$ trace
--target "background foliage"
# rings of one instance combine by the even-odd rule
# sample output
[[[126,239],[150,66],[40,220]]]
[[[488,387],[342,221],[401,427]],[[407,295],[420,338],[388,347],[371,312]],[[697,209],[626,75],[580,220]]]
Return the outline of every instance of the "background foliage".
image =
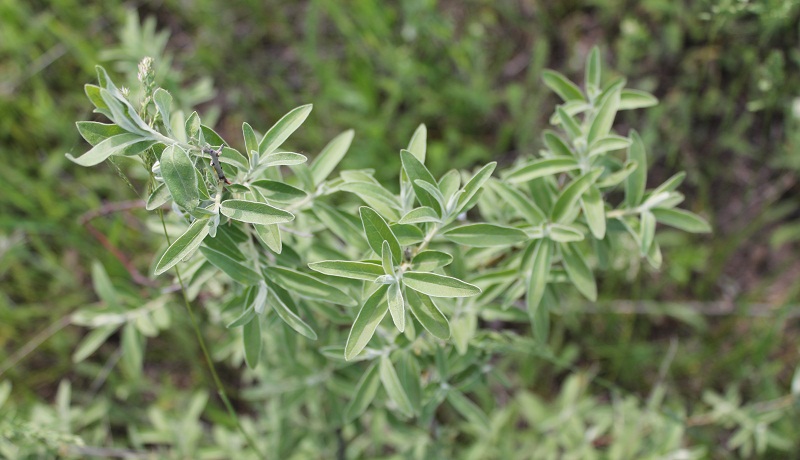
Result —
[[[91,116],[80,86],[94,80],[94,63],[103,62],[132,87],[140,57],[156,57],[159,83],[172,91],[183,108],[202,103],[203,120],[227,138],[238,138],[242,121],[268,126],[293,107],[314,101],[313,115],[291,142],[295,151],[312,154],[340,131],[357,129],[345,168],[373,167],[384,182],[397,172],[396,153],[421,121],[429,127],[428,165],[437,177],[451,167],[469,167],[495,160],[504,165],[542,148],[540,135],[557,100],[540,82],[546,66],[581,81],[584,58],[593,44],[602,47],[603,61],[628,78],[629,86],[650,91],[662,101],[657,108],[622,116],[618,127],[639,129],[651,156],[653,185],[679,170],[687,170],[685,207],[711,218],[714,236],[698,237],[666,230],[657,237],[666,258],[660,273],[623,258],[601,277],[596,304],[573,298],[555,327],[550,346],[560,354],[515,355],[509,343],[508,359],[493,365],[529,390],[511,395],[484,420],[468,420],[444,412],[437,433],[443,456],[461,454],[484,458],[487,447],[519,453],[524,443],[584,458],[589,454],[628,459],[636,452],[659,453],[650,432],[672,437],[691,454],[717,456],[796,455],[798,416],[791,390],[797,362],[798,240],[798,108],[800,53],[796,45],[800,10],[795,2],[615,2],[465,2],[406,1],[379,9],[373,2],[299,2],[291,6],[245,1],[223,8],[217,2],[201,1],[189,9],[180,2],[79,4],[73,1],[29,2],[2,0],[0,38],[0,148],[5,167],[0,170],[0,343],[1,454],[33,458],[57,452],[78,456],[111,454],[120,449],[177,457],[224,455],[244,447],[211,388],[185,315],[175,306],[172,322],[148,347],[141,379],[131,379],[113,341],[93,359],[73,365],[72,356],[87,330],[70,325],[72,312],[103,300],[93,288],[91,268],[97,259],[131,310],[154,297],[154,288],[134,283],[131,268],[146,274],[158,241],[142,224],[144,213],[133,201],[143,182],[127,185],[112,163],[106,175],[69,166],[61,153],[86,150],[72,124]],[[314,415],[292,411],[298,398],[322,399],[323,373],[314,379],[268,374],[279,362],[267,362],[258,375],[226,361],[221,372],[239,411],[269,426],[269,447],[300,457],[345,446],[350,457],[424,451],[423,436],[386,415],[371,418],[373,438],[358,434],[352,424],[334,433]],[[498,395],[476,394],[476,402],[489,409]],[[209,324],[205,334],[212,340],[228,333]],[[251,381],[272,382],[254,390]],[[232,351],[216,349],[219,360]]]

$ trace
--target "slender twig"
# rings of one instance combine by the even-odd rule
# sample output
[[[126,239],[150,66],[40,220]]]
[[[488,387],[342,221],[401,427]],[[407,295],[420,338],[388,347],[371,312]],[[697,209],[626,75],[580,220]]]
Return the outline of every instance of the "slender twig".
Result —
[[[262,458],[267,458],[267,456],[259,450],[255,441],[249,433],[243,427],[235,410],[228,397],[223,384],[218,374],[199,326],[186,294],[186,288],[179,270],[176,265],[175,270],[181,289],[182,298],[197,339],[205,359],[215,385],[217,389],[217,393],[237,427],[253,450]],[[163,210],[159,210],[159,215],[161,220],[162,226],[168,245],[172,245],[166,227]]]
[[[71,323],[71,316],[64,316],[40,332],[29,341],[21,348],[6,360],[0,368],[0,376],[13,367],[19,362],[43,343],[62,329]]]
[[[143,208],[145,204],[143,200],[132,200],[105,204],[99,208],[90,211],[82,215],[79,219],[79,223],[85,227],[108,251],[116,257],[129,273],[133,281],[140,285],[147,286],[155,286],[154,281],[143,275],[136,268],[127,256],[118,248],[109,241],[107,237],[89,222],[98,217],[108,215],[113,213],[135,209]]]

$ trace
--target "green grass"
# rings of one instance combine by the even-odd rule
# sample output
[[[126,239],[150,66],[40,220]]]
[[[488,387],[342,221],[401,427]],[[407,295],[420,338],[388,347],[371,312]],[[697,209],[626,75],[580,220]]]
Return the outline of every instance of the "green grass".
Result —
[[[311,0],[287,7],[280,2],[241,2],[222,8],[218,2],[200,0],[191,8],[172,0],[140,9],[155,15],[154,28],[126,26],[122,1],[92,6],[70,0],[40,3],[0,0],[0,240],[0,369],[13,362],[0,378],[14,384],[8,406],[20,421],[59,420],[54,408],[59,380],[71,379],[76,418],[95,404],[110,427],[130,425],[169,439],[163,443],[185,453],[158,414],[169,420],[182,418],[195,392],[211,388],[197,357],[198,351],[187,322],[176,306],[171,329],[147,346],[145,381],[130,382],[117,370],[103,372],[116,362],[114,343],[100,350],[100,360],[73,365],[70,357],[85,330],[66,325],[25,356],[18,352],[77,309],[97,302],[88,271],[92,260],[101,260],[116,286],[137,298],[151,298],[156,290],[132,284],[129,272],[79,221],[81,215],[107,204],[140,198],[145,180],[141,176],[129,186],[109,164],[104,175],[69,165],[62,154],[84,149],[73,123],[89,116],[81,85],[93,79],[93,65],[110,61],[131,86],[141,53],[158,54],[160,69],[181,69],[161,76],[185,108],[196,104],[226,137],[238,139],[242,120],[268,127],[290,108],[313,101],[314,113],[292,142],[295,150],[311,156],[335,134],[354,127],[357,134],[344,168],[377,168],[377,177],[388,178],[396,169],[396,153],[420,122],[429,128],[429,164],[435,175],[494,159],[507,165],[541,148],[540,133],[556,100],[541,84],[541,69],[554,68],[579,81],[585,53],[596,43],[604,50],[604,59],[635,87],[653,92],[662,100],[659,108],[621,118],[621,126],[635,126],[651,148],[654,180],[664,180],[674,170],[687,169],[686,207],[711,218],[715,234],[703,238],[670,231],[658,237],[666,258],[658,274],[619,259],[600,281],[600,302],[595,307],[575,300],[553,324],[553,359],[522,353],[499,365],[541,401],[519,410],[557,414],[565,381],[576,375],[586,379],[580,399],[608,412],[626,397],[645,405],[654,388],[664,387],[667,410],[688,411],[698,425],[686,428],[686,444],[707,446],[711,457],[756,456],[732,447],[733,425],[703,423],[703,395],[736,390],[752,414],[782,414],[773,429],[790,440],[799,415],[785,404],[798,359],[796,318],[800,294],[796,283],[798,239],[791,231],[800,212],[797,190],[800,153],[797,116],[792,113],[800,87],[800,51],[795,45],[800,6],[774,1],[713,5],[649,0],[631,8],[612,0],[535,5],[527,3],[405,1],[383,6],[367,1],[342,3]],[[96,218],[91,223],[143,273],[147,272],[155,247],[142,225],[143,211],[124,211]],[[275,436],[264,442],[299,456],[323,445],[333,452],[339,439],[314,420],[323,415],[287,410],[287,419],[263,421]],[[144,450],[149,444],[126,432],[111,436],[96,423],[74,428],[88,444]],[[239,368],[223,364],[223,379],[232,388],[237,409],[251,416],[266,399],[239,391]],[[351,426],[344,431],[352,453],[378,454],[368,444],[402,445],[414,432],[366,440]],[[233,426],[212,397],[201,418],[220,432],[211,445],[235,438]],[[285,397],[266,400],[278,414],[297,403],[283,385],[299,376],[273,375],[271,389]],[[461,441],[451,426],[443,428],[442,442],[451,447]],[[158,46],[154,29],[171,31],[165,54]],[[511,450],[524,430],[495,442]],[[208,337],[222,341],[225,331],[209,326]],[[792,455],[785,450],[766,450],[765,456]],[[233,363],[229,350],[218,350],[219,357]],[[800,448],[793,439],[788,452],[796,454]],[[296,429],[308,422],[305,439]],[[374,432],[386,422],[374,419]],[[493,395],[480,395],[488,405]],[[442,420],[458,420],[446,412]]]

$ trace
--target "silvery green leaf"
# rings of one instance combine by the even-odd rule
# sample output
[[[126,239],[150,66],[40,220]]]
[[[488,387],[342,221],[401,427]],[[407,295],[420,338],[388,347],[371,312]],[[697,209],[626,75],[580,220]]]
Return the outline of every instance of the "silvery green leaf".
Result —
[[[402,260],[402,250],[399,242],[389,226],[379,214],[369,207],[363,206],[359,208],[363,228],[369,245],[376,254],[380,255],[382,250],[383,241],[388,241],[393,258],[398,261]]]
[[[159,260],[155,267],[155,276],[163,273],[187,257],[198,248],[208,233],[208,220],[195,220],[184,233],[173,242]]]
[[[597,239],[603,239],[606,232],[605,204],[599,189],[593,185],[586,190],[581,198],[581,205],[588,225],[593,236]]]
[[[218,268],[229,276],[234,280],[245,285],[254,285],[259,283],[262,279],[261,275],[252,269],[224,253],[208,247],[200,247],[200,251],[207,260],[213,265]]]
[[[484,247],[507,246],[528,240],[528,235],[523,231],[516,228],[494,224],[482,223],[477,223],[456,227],[441,234],[447,239],[456,243],[474,247]]]
[[[566,243],[560,245],[564,267],[570,280],[581,293],[588,299],[593,302],[597,300],[597,291],[596,282],[591,269],[581,251],[573,244]]]
[[[561,191],[557,200],[553,206],[550,217],[552,222],[566,223],[567,218],[571,213],[582,195],[590,188],[602,173],[602,169],[597,169],[588,172],[575,179]]]
[[[547,218],[543,211],[536,205],[534,201],[512,186],[504,181],[496,180],[490,182],[491,188],[522,217],[532,225],[539,225],[547,220]]]
[[[379,368],[380,379],[387,394],[397,407],[404,415],[409,417],[413,415],[413,408],[411,402],[402,385],[395,369],[391,361],[387,356],[383,356],[380,361]]]
[[[541,323],[546,321],[543,316],[550,314],[546,311],[546,308],[541,305],[550,271],[553,245],[549,239],[540,239],[531,243],[530,251],[526,251],[526,255],[530,253],[530,261],[531,271],[528,277],[528,286],[526,300],[529,315],[534,328],[535,335],[539,341],[543,341],[546,337],[546,332]]]
[[[312,109],[312,105],[308,104],[296,108],[289,112],[270,128],[259,143],[258,151],[263,161],[263,157],[270,154],[280,147],[287,138],[302,125]]]
[[[565,102],[572,101],[585,101],[583,94],[577,85],[560,73],[552,70],[544,70],[542,78],[546,86],[547,86],[562,98]]]
[[[326,145],[310,166],[310,171],[315,185],[322,183],[336,167],[345,155],[350,147],[354,134],[354,130],[347,130],[336,137]]]
[[[288,222],[294,220],[294,215],[288,212],[263,203],[251,201],[231,199],[222,202],[220,208],[220,212],[224,215],[232,219],[249,223],[267,225]]]
[[[621,88],[610,93],[603,101],[590,126],[587,138],[587,142],[591,145],[595,141],[608,135],[609,134],[618,110],[620,102],[620,96]]]
[[[667,209],[655,208],[650,210],[657,221],[664,224],[692,233],[710,233],[712,229],[708,222],[696,214],[680,209]]]
[[[413,224],[429,222],[440,222],[440,218],[436,212],[430,207],[422,206],[414,209],[405,214],[398,222],[402,224]]]
[[[477,194],[481,189],[485,182],[490,178],[496,167],[497,163],[495,162],[490,162],[481,168],[465,185],[463,189],[465,191],[458,198],[455,215],[468,211],[472,205]]]
[[[436,199],[416,183],[417,180],[423,181],[433,185],[437,183],[431,174],[421,161],[415,155],[403,149],[400,154],[403,170],[406,174],[414,190],[416,196],[421,205],[429,207],[435,210],[441,216],[442,209]]]
[[[366,371],[359,380],[355,388],[352,398],[346,407],[344,419],[345,423],[349,423],[359,417],[369,406],[376,395],[380,385],[380,381],[377,361],[368,367]]]
[[[153,191],[148,198],[145,206],[146,210],[151,211],[159,208],[169,201],[171,195],[165,183],[161,183]]]
[[[412,269],[415,271],[419,271],[426,272],[435,270],[435,269],[449,265],[453,260],[453,256],[444,252],[433,250],[425,250],[415,255],[412,260]]]
[[[384,269],[379,265],[372,263],[337,260],[330,260],[311,263],[307,264],[309,268],[320,273],[347,278],[368,281],[374,281],[378,277],[385,274]]]
[[[299,317],[295,311],[296,307],[288,292],[277,286],[273,286],[273,309],[284,322],[292,329],[302,335],[311,340],[317,340],[317,334],[310,326]]]
[[[75,163],[85,167],[94,166],[103,162],[109,157],[113,155],[120,155],[133,145],[140,144],[142,150],[148,148],[153,142],[152,140],[145,138],[138,134],[128,133],[124,133],[111,136],[100,142],[87,152],[77,158],[68,153],[64,154],[67,158]]]
[[[424,328],[434,336],[442,340],[446,340],[450,338],[450,325],[446,317],[442,313],[429,296],[423,294],[419,294],[415,291],[410,289],[405,291],[408,305],[412,313]]]
[[[410,271],[403,274],[403,284],[407,287],[415,290],[421,293],[434,297],[468,297],[480,294],[481,290],[478,287],[455,278],[448,276],[430,273]]]
[[[281,267],[273,266],[266,268],[267,276],[282,287],[293,293],[303,297],[346,306],[354,306],[358,304],[350,297],[339,289],[308,274],[287,268]]]
[[[658,104],[658,99],[646,92],[633,89],[623,89],[621,95],[619,110],[626,110],[651,107]]]
[[[396,282],[389,285],[387,293],[388,308],[394,323],[398,330],[402,333],[405,329],[405,312],[403,294],[401,285]]]
[[[636,163],[636,169],[628,175],[625,184],[625,203],[629,208],[633,208],[641,204],[645,191],[648,165],[647,158],[643,142],[637,132],[633,131],[630,134],[632,142],[628,151],[628,160]]]
[[[420,124],[415,131],[409,143],[407,150],[417,158],[420,162],[424,164],[426,157],[426,146],[427,132],[425,124]]]
[[[504,179],[513,184],[528,182],[541,177],[549,176],[573,170],[580,169],[576,160],[570,157],[556,157],[537,160],[531,163],[525,164],[516,168],[506,175]]]
[[[359,311],[350,330],[345,348],[345,359],[349,361],[359,354],[368,343],[372,337],[378,325],[388,311],[388,306],[382,301],[388,289],[388,285],[381,285],[366,301]]]
[[[260,358],[262,347],[261,331],[260,318],[256,316],[254,319],[243,325],[243,342],[246,365],[253,370],[258,364]]]
[[[160,160],[162,177],[170,192],[175,203],[190,212],[198,206],[199,202],[199,198],[198,181],[193,161],[184,149],[176,145],[170,145],[163,152]]]

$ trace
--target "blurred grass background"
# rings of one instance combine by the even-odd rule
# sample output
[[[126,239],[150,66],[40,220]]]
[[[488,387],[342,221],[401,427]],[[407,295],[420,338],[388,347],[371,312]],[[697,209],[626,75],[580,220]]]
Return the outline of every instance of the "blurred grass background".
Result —
[[[581,82],[584,58],[594,44],[601,47],[604,63],[629,79],[629,86],[654,93],[662,102],[657,108],[625,114],[617,123],[640,131],[651,155],[653,184],[686,169],[686,207],[709,218],[715,233],[704,238],[665,230],[659,237],[666,262],[658,274],[623,261],[601,276],[599,304],[570,306],[559,324],[561,338],[580,347],[582,361],[598,364],[598,374],[633,392],[646,392],[658,377],[658,363],[671,340],[679,340],[683,349],[670,368],[670,379],[680,382],[678,400],[697,401],[705,389],[723,391],[734,383],[748,400],[766,400],[784,395],[798,360],[798,305],[800,293],[800,9],[797,1],[640,1],[604,0],[555,2],[470,0],[466,1],[407,0],[385,3],[362,0],[346,2],[211,1],[100,2],[0,0],[0,303],[0,374],[14,382],[14,396],[20,401],[52,400],[59,379],[76,371],[69,358],[84,331],[67,326],[63,319],[78,307],[96,301],[88,271],[90,261],[98,258],[118,281],[130,278],[128,271],[79,221],[87,211],[140,198],[109,163],[104,171],[84,170],[67,162],[62,153],[85,150],[73,122],[93,117],[81,87],[94,79],[94,64],[101,63],[132,84],[138,61],[145,55],[155,56],[163,87],[176,89],[184,108],[199,104],[202,117],[226,138],[239,139],[243,120],[263,130],[296,105],[313,102],[315,111],[292,142],[297,151],[312,155],[338,132],[354,127],[356,135],[344,168],[375,168],[384,181],[396,175],[399,151],[420,122],[429,126],[429,164],[434,173],[494,160],[506,165],[541,148],[540,134],[557,100],[541,83],[541,70],[551,67]],[[144,211],[135,209],[97,217],[91,223],[144,274],[155,249],[139,221]],[[132,291],[147,299],[147,287],[131,287]],[[33,353],[26,355],[26,348],[47,337]],[[153,367],[176,365],[166,357]]]

